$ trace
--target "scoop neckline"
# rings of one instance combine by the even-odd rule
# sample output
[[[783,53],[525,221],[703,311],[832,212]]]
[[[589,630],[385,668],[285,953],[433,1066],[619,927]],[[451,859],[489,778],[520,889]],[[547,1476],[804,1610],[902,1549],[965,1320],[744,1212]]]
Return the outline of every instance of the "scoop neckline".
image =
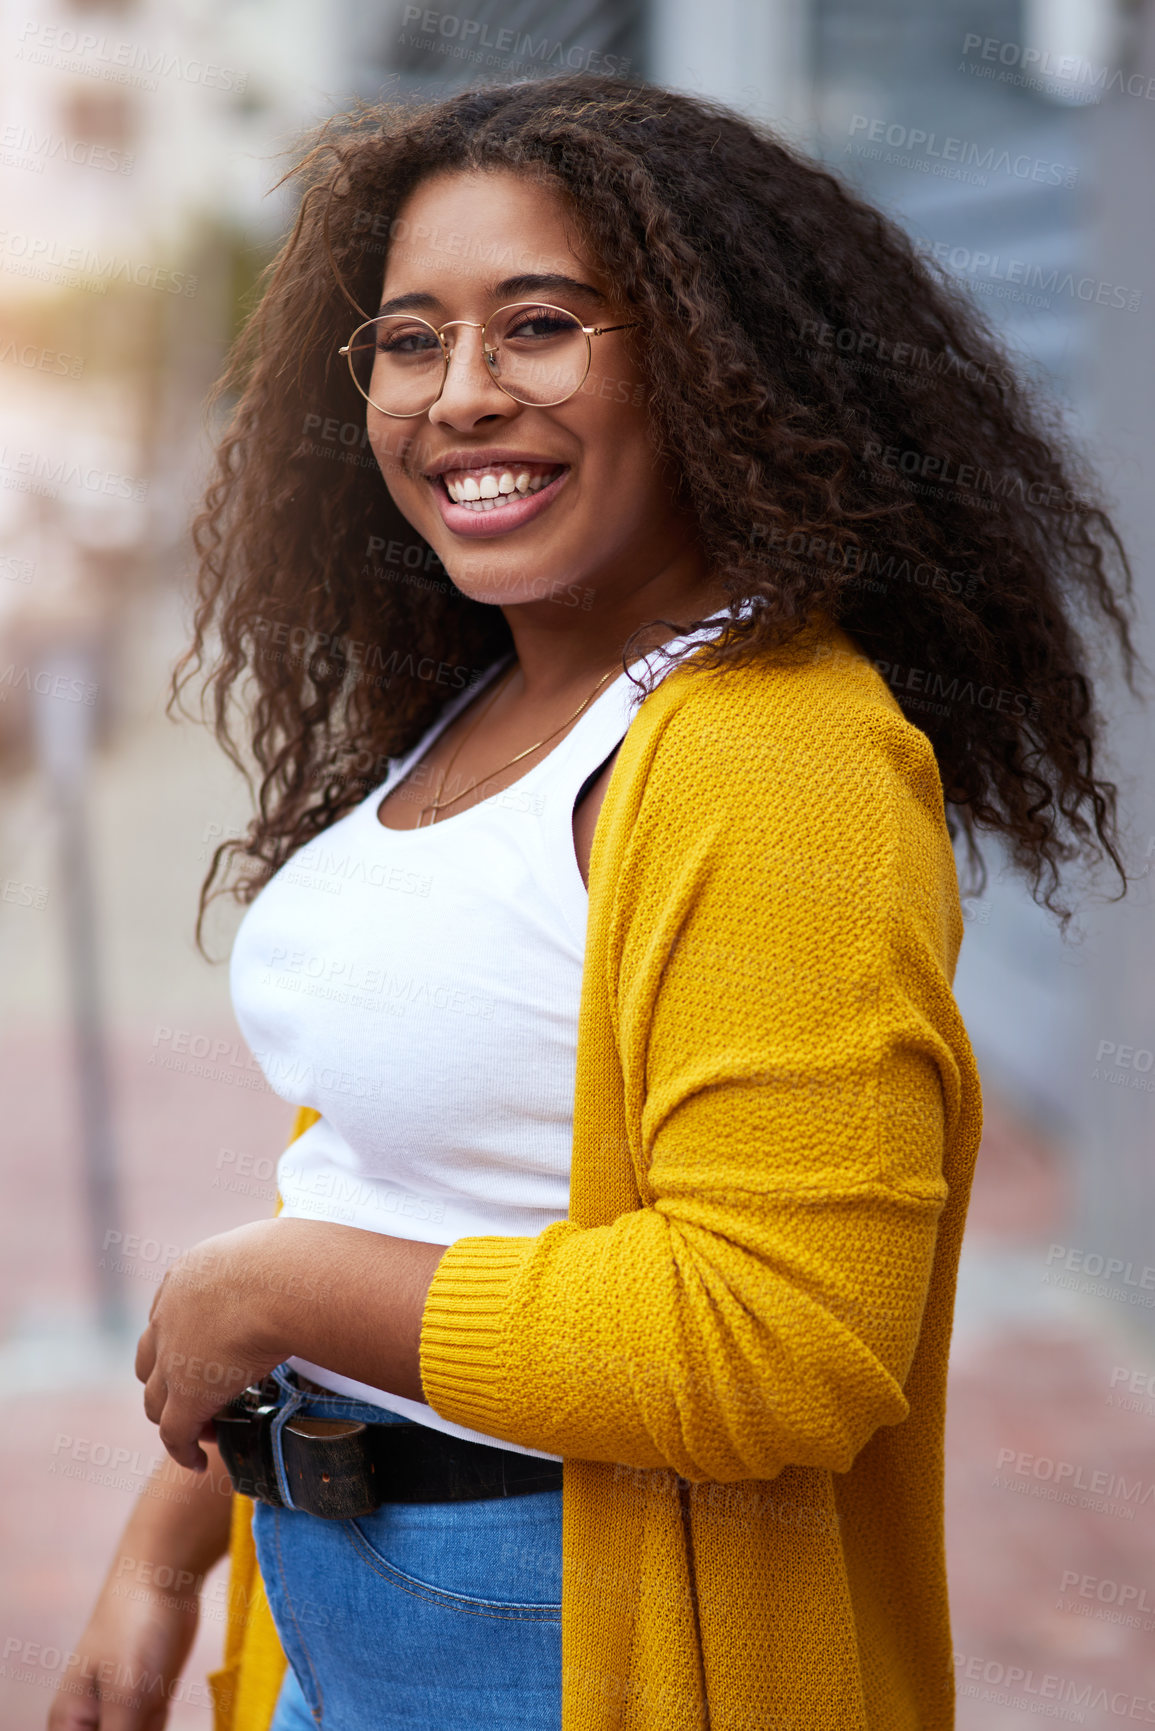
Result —
[[[391,835],[406,835],[444,828],[463,819],[521,788],[561,750],[565,747],[581,725],[620,684],[627,674],[623,670],[592,702],[557,745],[514,782],[470,806],[465,811],[454,814],[431,825],[415,825],[405,829],[395,829],[382,823],[378,815],[380,806],[404,777],[434,745],[443,728],[430,738],[420,756],[416,757],[411,753],[403,762],[404,771],[391,786],[388,780],[370,796],[369,802],[372,821],[377,828]],[[509,658],[505,657],[489,671],[496,673]],[[446,726],[456,717],[447,715],[441,718]],[[630,672],[639,664],[631,663]],[[488,677],[483,684],[491,683]]]
[[[381,805],[398,784],[432,747],[441,733],[466,705],[451,713],[448,707],[433,725],[432,736],[418,742],[410,753],[400,760],[401,774],[396,781],[389,777],[366,800],[374,827],[391,835],[403,836],[443,828],[467,817],[520,788],[569,743],[583,723],[613,693],[617,692],[621,682],[641,666],[648,666],[650,658],[689,639],[696,640],[704,634],[708,626],[720,625],[731,618],[727,609],[707,619],[693,631],[679,634],[632,661],[593,701],[561,741],[516,781],[460,812],[431,825],[417,825],[397,830],[382,823],[378,814]],[[516,653],[510,651],[493,663],[475,689],[476,696]]]

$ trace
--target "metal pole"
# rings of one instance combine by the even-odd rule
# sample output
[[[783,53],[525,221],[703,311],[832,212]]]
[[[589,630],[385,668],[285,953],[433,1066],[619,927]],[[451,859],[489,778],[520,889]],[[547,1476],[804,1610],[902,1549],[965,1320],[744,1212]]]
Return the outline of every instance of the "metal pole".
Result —
[[[86,1219],[99,1330],[112,1337],[124,1334],[127,1322],[122,1287],[104,1248],[109,1229],[124,1229],[113,1131],[108,1059],[96,938],[96,915],[86,797],[96,699],[95,658],[89,645],[77,642],[56,644],[41,659],[33,709],[39,755],[56,811],[59,865],[75,1063]]]

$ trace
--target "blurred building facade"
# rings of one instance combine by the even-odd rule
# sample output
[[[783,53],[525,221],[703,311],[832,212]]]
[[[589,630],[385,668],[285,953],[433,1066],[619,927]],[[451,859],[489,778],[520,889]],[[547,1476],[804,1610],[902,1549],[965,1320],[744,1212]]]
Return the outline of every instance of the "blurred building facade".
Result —
[[[1109,472],[1135,561],[1141,604],[1151,594],[1149,491],[1141,460],[1147,415],[1134,356],[1151,344],[1149,231],[1134,223],[1150,110],[1141,75],[1153,62],[1150,7],[1121,0],[946,0],[930,9],[892,0],[720,0],[707,11],[692,0],[469,0],[458,6],[211,0],[171,7],[157,0],[46,0],[33,11],[2,0],[0,26],[13,47],[3,69],[3,225],[0,231],[0,538],[0,667],[12,670],[0,709],[0,758],[13,774],[36,765],[35,689],[61,677],[63,643],[84,693],[94,744],[108,738],[125,690],[116,659],[128,612],[159,578],[177,583],[187,562],[186,527],[210,445],[202,407],[253,280],[291,212],[290,194],[271,191],[301,130],[358,99],[421,98],[474,81],[580,69],[639,76],[720,98],[776,126],[896,216],[930,254],[961,278]],[[1122,908],[1087,912],[1091,943],[1068,947],[991,848],[992,885],[967,903],[968,931],[956,986],[987,1081],[1066,1146],[1081,1175],[1088,1243],[1134,1248],[1151,1203],[1150,1068],[1155,1035],[1145,989],[1152,943],[1143,883]],[[1147,729],[1109,685],[1133,869],[1142,870],[1155,829],[1144,773]],[[1076,285],[1094,279],[1124,296],[1085,296],[1077,286],[1021,292],[1024,280]],[[948,138],[980,166],[954,172]],[[992,156],[1044,171],[981,167]]]
[[[822,159],[896,217],[933,258],[964,281],[1088,450],[1106,480],[1135,567],[1141,652],[1155,665],[1151,631],[1155,336],[1149,179],[1155,121],[1154,0],[614,0],[329,0],[0,0],[0,1077],[4,1080],[0,1367],[10,1402],[0,1533],[12,1563],[0,1585],[0,1633],[70,1649],[135,1489],[59,1472],[61,1435],[100,1449],[156,1449],[131,1372],[131,1345],[94,1334],[93,1323],[142,1322],[169,1251],[268,1212],[289,1112],[249,1071],[231,1016],[224,968],[208,968],[190,942],[198,889],[215,844],[248,820],[246,790],[205,730],[168,725],[161,711],[171,663],[187,642],[188,527],[216,430],[204,403],[263,266],[292,215],[292,192],[274,189],[301,132],[359,100],[421,100],[471,82],[583,69],[644,78],[732,103]],[[1074,1702],[1149,1680],[1151,1627],[1065,1587],[1090,1581],[1150,1598],[1155,1332],[1153,1196],[1155,790],[1150,713],[1127,700],[1107,658],[1101,681],[1133,886],[1122,905],[1084,904],[1084,942],[1068,946],[988,843],[989,889],[969,897],[956,991],[979,1061],[990,1108],[960,1278],[948,1430],[948,1543],[962,1726],[1013,1726],[1023,1708],[980,1700],[971,1666],[1061,1672]],[[1138,1486],[1146,1506],[1112,1514],[1005,1494],[1055,1487],[991,1475],[1007,1455]],[[0,1723],[19,1731],[45,1723],[46,1690],[0,1674]],[[224,1583],[218,1576],[190,1677],[219,1662]],[[204,1726],[207,1711],[191,1692],[174,1703],[169,1731]],[[1063,1716],[1098,1728],[1120,1722],[1111,1705]],[[180,1052],[225,1054],[200,1076]]]

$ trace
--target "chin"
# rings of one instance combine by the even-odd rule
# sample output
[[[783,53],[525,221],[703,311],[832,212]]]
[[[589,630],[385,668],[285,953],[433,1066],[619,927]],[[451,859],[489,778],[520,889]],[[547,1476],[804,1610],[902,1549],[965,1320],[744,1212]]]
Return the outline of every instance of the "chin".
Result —
[[[498,571],[478,571],[475,567],[471,569],[468,561],[456,561],[452,564],[446,563],[446,568],[453,583],[461,592],[480,604],[505,607],[547,597],[554,586],[550,580],[542,577],[539,567],[522,572],[511,570],[507,563]]]
[[[512,537],[493,540],[473,548],[454,545],[445,549],[430,541],[457,588],[480,603],[495,605],[513,605],[530,600],[548,598],[562,583],[551,573],[569,571],[571,560],[551,555],[547,542],[539,552],[528,547],[514,547]]]

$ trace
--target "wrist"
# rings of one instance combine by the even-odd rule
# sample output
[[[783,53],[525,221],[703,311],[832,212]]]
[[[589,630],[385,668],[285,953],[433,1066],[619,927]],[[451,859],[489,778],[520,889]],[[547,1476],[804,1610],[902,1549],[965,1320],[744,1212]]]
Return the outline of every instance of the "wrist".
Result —
[[[445,1246],[393,1237],[335,1222],[280,1218],[261,1223],[266,1230],[255,1240],[254,1291],[258,1327],[271,1365],[293,1355],[357,1380],[419,1401],[424,1398],[420,1380],[419,1343],[425,1296]]]
[[[107,1614],[118,1614],[125,1604],[146,1610],[186,1616],[197,1614],[206,1576],[160,1562],[150,1566],[145,1560],[133,1560],[133,1570],[120,1575],[114,1573],[105,1584],[94,1609],[89,1628],[98,1628]]]
[[[319,1223],[275,1218],[253,1224],[250,1244],[246,1246],[246,1277],[243,1296],[245,1338],[255,1355],[272,1366],[280,1363],[294,1351],[293,1340],[300,1334],[307,1309],[318,1300],[320,1290],[315,1271],[317,1242],[310,1230]]]

